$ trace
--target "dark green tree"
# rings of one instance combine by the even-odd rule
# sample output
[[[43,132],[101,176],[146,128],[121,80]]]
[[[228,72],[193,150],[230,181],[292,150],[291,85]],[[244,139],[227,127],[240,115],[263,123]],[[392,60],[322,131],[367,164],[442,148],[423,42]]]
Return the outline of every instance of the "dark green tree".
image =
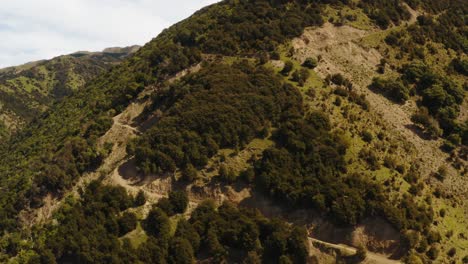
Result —
[[[171,264],[189,264],[194,263],[194,252],[190,242],[187,239],[183,238],[173,238],[170,243],[168,253],[169,251],[168,258],[168,263]]]

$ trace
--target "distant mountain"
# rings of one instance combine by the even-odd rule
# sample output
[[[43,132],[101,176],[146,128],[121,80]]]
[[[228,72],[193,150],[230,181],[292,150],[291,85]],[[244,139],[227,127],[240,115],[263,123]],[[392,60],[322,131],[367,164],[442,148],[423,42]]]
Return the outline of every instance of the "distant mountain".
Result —
[[[88,82],[137,51],[141,47],[137,46],[132,46],[123,48],[108,48],[101,52],[78,52],[68,55],[61,56],[48,60],[43,60],[29,63],[19,66],[0,69],[0,131],[6,132],[11,131],[15,131],[47,109],[50,105],[84,86]]]

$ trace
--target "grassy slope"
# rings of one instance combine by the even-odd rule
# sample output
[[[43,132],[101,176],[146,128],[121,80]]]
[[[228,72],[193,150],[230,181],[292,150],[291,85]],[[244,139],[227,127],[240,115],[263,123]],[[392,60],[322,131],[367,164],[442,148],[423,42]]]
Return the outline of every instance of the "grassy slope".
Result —
[[[310,89],[315,90],[313,98],[306,96],[306,102],[313,109],[320,109],[329,113],[337,130],[349,136],[350,146],[346,156],[349,163],[348,168],[350,172],[365,172],[370,177],[385,186],[390,196],[396,198],[408,191],[411,185],[404,178],[404,174],[385,166],[384,157],[390,156],[396,159],[397,163],[402,165],[407,169],[414,163],[420,163],[425,166],[423,161],[416,160],[418,150],[411,146],[412,144],[405,139],[400,137],[391,130],[387,129],[385,121],[373,111],[367,112],[363,111],[348,101],[341,98],[342,102],[338,107],[335,103],[339,96],[332,93],[333,89],[326,85],[320,85],[320,80],[313,77],[304,85]],[[468,242],[466,234],[468,207],[463,197],[449,188],[451,187],[432,180],[425,180],[424,189],[417,195],[421,204],[427,203],[429,198],[437,217],[432,228],[442,234],[442,240],[439,245],[440,253],[437,263],[445,263],[451,258],[447,255],[448,249],[455,248],[457,253],[453,259],[459,261],[468,253]],[[366,49],[374,48],[386,56],[388,63],[385,77],[395,77],[399,74],[391,70],[410,62],[414,59],[406,56],[402,59],[396,59],[397,50],[384,42],[385,37],[392,31],[405,29],[406,25],[394,27],[387,30],[379,30],[374,27],[370,26],[361,19],[359,10],[349,10],[345,8],[342,13],[354,13],[359,18],[355,21],[345,21],[344,24],[360,29],[369,30],[369,34],[357,42]],[[436,72],[445,73],[445,69],[457,54],[453,50],[445,48],[442,44],[430,42],[428,43],[436,49],[436,53],[430,53],[425,49],[425,60]],[[360,149],[370,147],[375,150],[379,159],[380,169],[371,171],[368,166],[359,156]],[[364,142],[360,135],[365,129],[375,136],[371,143]],[[461,86],[467,79],[459,74],[454,74],[449,77]],[[446,192],[447,196],[438,198],[432,194],[440,185]],[[337,20],[337,9],[328,8],[328,16]],[[460,185],[466,182],[458,172],[453,176],[458,179]],[[438,213],[441,209],[445,210],[445,218]],[[383,133],[383,141],[377,137],[377,133]],[[431,178],[431,175],[420,175],[424,178]],[[295,66],[298,67],[298,62],[294,61]],[[283,51],[290,50],[286,46]],[[291,59],[283,55],[283,59]],[[436,158],[443,159],[446,157],[441,156]]]

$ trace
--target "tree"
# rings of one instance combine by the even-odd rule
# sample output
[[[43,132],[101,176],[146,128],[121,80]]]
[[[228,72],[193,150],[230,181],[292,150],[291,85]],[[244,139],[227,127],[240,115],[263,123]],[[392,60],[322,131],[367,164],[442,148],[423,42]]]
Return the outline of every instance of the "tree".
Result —
[[[214,229],[210,228],[207,233],[205,242],[209,253],[210,253],[210,255],[214,257],[215,262],[222,262],[225,258],[227,256],[227,252],[219,241],[218,237]]]
[[[305,228],[303,227],[294,227],[292,230],[288,240],[288,251],[290,256],[292,256],[292,260],[294,260],[294,263],[302,263],[306,264],[308,255],[308,249],[307,247],[308,243],[307,236],[307,232]]]
[[[174,211],[174,210],[173,206],[171,202],[168,198],[164,197],[158,201],[157,206],[159,208],[163,211],[169,216],[172,216],[176,214]]]
[[[144,205],[146,202],[146,198],[145,194],[143,190],[140,190],[135,198],[134,203],[135,207],[138,207]]]
[[[184,191],[174,191],[169,193],[169,200],[172,206],[173,211],[176,213],[180,214],[185,212],[187,208],[189,200],[188,197],[187,193]]]
[[[194,252],[190,242],[186,239],[182,238],[175,238],[170,242],[169,249],[168,264],[190,264],[194,263]]]
[[[162,241],[168,241],[170,236],[170,222],[168,217],[166,213],[159,208],[155,208],[151,209],[145,221],[145,228],[148,234],[152,236],[156,237]]]
[[[190,183],[197,179],[197,171],[193,165],[192,164],[188,164],[182,172],[182,180],[183,180]]]
[[[183,217],[178,223],[176,228],[175,237],[177,237],[186,239],[191,243],[192,247],[195,252],[199,250],[200,244],[200,236],[197,232],[195,228],[186,220]]]
[[[137,218],[135,214],[134,213],[126,212],[119,218],[118,222],[119,228],[119,232],[120,236],[124,235],[131,231],[135,229],[137,225]]]

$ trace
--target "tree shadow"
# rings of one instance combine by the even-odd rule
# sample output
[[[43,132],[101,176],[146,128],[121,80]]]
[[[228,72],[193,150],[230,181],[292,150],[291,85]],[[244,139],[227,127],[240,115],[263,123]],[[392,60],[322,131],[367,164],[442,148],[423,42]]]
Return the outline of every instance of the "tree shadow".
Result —
[[[432,140],[431,136],[424,132],[421,128],[414,124],[407,124],[409,125],[405,125],[405,129],[406,128],[410,130],[415,134],[421,138],[421,139],[428,140]]]

